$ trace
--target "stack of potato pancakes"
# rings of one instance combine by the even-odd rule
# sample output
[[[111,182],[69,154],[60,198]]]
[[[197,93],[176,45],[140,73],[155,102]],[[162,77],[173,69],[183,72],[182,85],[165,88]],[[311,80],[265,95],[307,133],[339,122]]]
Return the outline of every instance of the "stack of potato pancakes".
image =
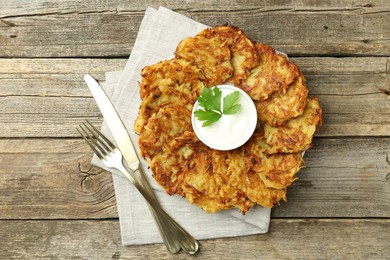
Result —
[[[253,42],[238,28],[227,25],[223,25],[204,30],[194,37],[185,38],[176,48],[175,57],[144,68],[141,73],[142,79],[139,84],[142,101],[134,128],[139,135],[139,144],[141,155],[149,162],[154,178],[170,195],[177,194],[208,212],[212,212],[237,207],[243,214],[256,204],[269,208],[281,200],[287,201],[285,189],[297,179],[296,174],[304,165],[303,151],[309,149],[315,132],[322,121],[322,111],[316,97],[309,99],[304,77],[296,65],[288,60],[285,55],[279,54],[270,46]],[[228,151],[222,151],[211,149],[199,140],[192,129],[191,120],[192,108],[203,88],[216,86],[228,82],[232,83],[246,92],[253,100],[257,109],[259,124],[252,137],[241,147]]]

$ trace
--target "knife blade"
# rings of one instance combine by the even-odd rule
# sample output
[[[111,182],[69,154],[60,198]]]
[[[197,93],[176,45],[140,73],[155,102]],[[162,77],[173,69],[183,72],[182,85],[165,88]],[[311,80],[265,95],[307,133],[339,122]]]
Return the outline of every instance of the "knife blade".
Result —
[[[96,102],[108,126],[117,145],[129,167],[134,171],[137,171],[140,165],[140,162],[130,138],[126,128],[113,105],[103,89],[97,81],[93,77],[89,75],[85,75],[84,79]]]

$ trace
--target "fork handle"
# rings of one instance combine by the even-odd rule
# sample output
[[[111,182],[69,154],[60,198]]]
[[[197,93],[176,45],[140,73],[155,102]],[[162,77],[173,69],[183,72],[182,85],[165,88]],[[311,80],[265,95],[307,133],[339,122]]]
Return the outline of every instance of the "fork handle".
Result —
[[[147,202],[152,214],[157,224],[160,228],[159,231],[164,242],[166,246],[171,253],[177,253],[180,249],[180,247],[185,251],[190,254],[195,254],[199,247],[198,242],[185,230],[173,219],[162,209],[154,193],[146,179],[141,167],[137,166],[135,173],[133,170],[134,175],[138,177],[143,176],[141,179],[141,183],[138,181],[123,167],[118,168],[129,180],[138,190],[143,196]]]
[[[132,175],[135,179],[144,189],[147,192],[151,195],[156,202],[157,203],[159,203],[155,194],[147,179],[142,167],[141,168],[140,162],[137,162],[129,166],[130,169],[133,174],[134,175]]]
[[[171,238],[177,243],[179,244],[184,251],[190,254],[195,254],[199,248],[199,245],[197,241],[181,226],[162,209],[160,204],[157,199],[155,194],[146,178],[146,176],[140,163],[136,163],[129,168],[132,170],[135,176],[141,180],[141,186],[153,197],[155,201],[152,206],[149,202],[148,205],[150,209],[151,207],[152,215],[156,213],[155,217],[160,218],[158,217],[162,216],[165,222],[163,226],[165,231],[171,234]],[[158,212],[152,207],[157,205]]]
[[[152,196],[151,193],[146,191],[147,188],[143,184],[143,186],[135,179],[135,175],[131,175],[124,167],[120,167],[117,164],[117,169],[121,171],[124,176],[133,184],[145,199],[153,217],[156,224],[157,224],[160,235],[166,247],[170,253],[176,253],[180,251],[180,245],[172,238],[172,234],[167,229],[165,224],[164,217],[160,216],[156,211],[152,204],[153,204],[157,201],[155,196]]]

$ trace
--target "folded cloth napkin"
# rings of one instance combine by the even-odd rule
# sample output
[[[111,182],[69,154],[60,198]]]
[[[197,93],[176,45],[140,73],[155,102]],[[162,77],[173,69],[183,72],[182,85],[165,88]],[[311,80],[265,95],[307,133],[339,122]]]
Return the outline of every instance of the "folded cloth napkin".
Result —
[[[157,10],[152,8],[147,9],[139,30],[132,52],[123,72],[107,72],[106,81],[102,84],[112,101],[129,132],[132,141],[138,151],[137,141],[138,137],[133,131],[133,125],[138,113],[138,109],[141,102],[137,83],[140,79],[140,72],[143,67],[172,57],[176,47],[183,38],[196,35],[199,31],[207,27],[171,10],[161,7]],[[154,180],[146,162],[140,157],[147,177],[158,198],[164,210],[197,239],[205,239],[223,237],[230,237],[264,233],[268,231],[270,219],[270,209],[255,206],[246,215],[242,215],[237,208],[212,214],[206,212],[177,195],[169,196]],[[92,163],[113,173],[113,178],[120,224],[121,236],[123,245],[146,244],[162,242],[155,224],[144,199],[132,185],[117,172],[111,169],[106,169],[98,159],[94,156]],[[103,121],[102,132],[111,138],[107,125]]]

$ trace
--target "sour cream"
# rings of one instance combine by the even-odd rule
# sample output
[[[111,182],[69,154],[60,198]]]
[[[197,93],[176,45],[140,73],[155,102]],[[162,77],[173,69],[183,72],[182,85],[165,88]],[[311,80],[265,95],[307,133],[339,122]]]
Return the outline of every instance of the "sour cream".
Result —
[[[194,112],[199,109],[203,109],[203,107],[199,105],[198,100],[195,104],[192,113],[192,124],[194,131],[199,139],[205,144],[211,148],[219,150],[232,150],[244,144],[252,135],[256,127],[257,121],[257,114],[255,106],[251,98],[242,90],[231,85],[219,85],[218,87],[222,93],[222,98],[235,91],[239,91],[240,95],[238,102],[242,106],[238,113],[231,115],[224,115],[216,122],[206,127],[202,127],[203,121],[199,121],[194,115]]]

